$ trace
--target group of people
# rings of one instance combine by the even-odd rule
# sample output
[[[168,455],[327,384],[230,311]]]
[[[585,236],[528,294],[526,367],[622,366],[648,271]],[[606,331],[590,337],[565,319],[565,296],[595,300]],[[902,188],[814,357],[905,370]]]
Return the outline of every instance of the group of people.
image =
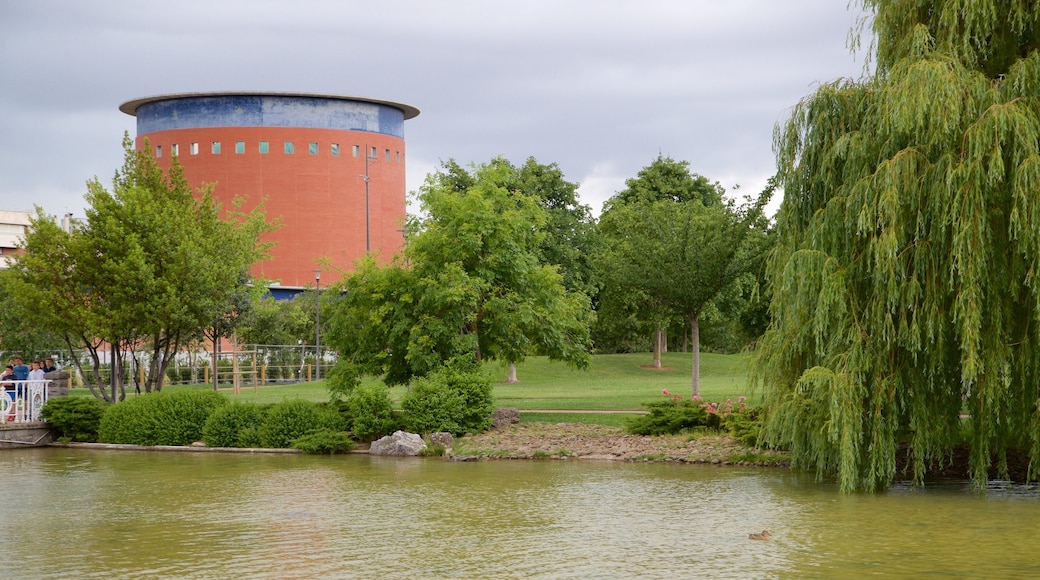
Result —
[[[0,376],[0,384],[7,385],[11,385],[14,381],[35,380],[43,380],[46,373],[57,369],[52,358],[48,357],[42,361],[38,360],[30,362],[31,367],[25,364],[20,355],[15,355]]]

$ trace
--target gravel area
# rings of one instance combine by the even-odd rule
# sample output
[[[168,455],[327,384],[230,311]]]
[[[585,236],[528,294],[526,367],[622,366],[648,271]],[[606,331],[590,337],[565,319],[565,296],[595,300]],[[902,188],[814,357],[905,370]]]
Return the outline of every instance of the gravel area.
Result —
[[[784,466],[788,465],[786,454],[765,450],[749,449],[728,436],[708,434],[701,435],[649,436],[632,435],[617,427],[575,423],[530,423],[512,425],[503,429],[494,429],[478,435],[468,435],[456,441],[452,451],[456,457],[501,458],[572,458],[633,461],[662,461],[696,463]]]

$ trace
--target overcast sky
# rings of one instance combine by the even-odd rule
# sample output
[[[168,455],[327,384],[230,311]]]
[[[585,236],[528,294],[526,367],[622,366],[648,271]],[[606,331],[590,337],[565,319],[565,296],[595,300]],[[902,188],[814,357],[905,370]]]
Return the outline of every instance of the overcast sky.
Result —
[[[107,185],[122,160],[121,141],[124,130],[135,136],[135,119],[118,111],[120,103],[139,97],[171,93],[247,90],[339,94],[407,103],[422,113],[405,124],[408,190],[412,192],[441,161],[485,162],[500,154],[519,164],[532,155],[541,163],[557,163],[568,180],[580,183],[580,197],[597,215],[605,201],[660,154],[690,162],[692,170],[730,189],[739,183],[742,193],[757,193],[774,170],[772,131],[796,103],[823,82],[863,75],[865,52],[851,53],[846,42],[860,12],[842,0],[682,0],[343,1],[187,0],[24,1],[0,0],[0,209],[29,210],[37,204],[51,214],[83,215],[85,182],[96,175]]]

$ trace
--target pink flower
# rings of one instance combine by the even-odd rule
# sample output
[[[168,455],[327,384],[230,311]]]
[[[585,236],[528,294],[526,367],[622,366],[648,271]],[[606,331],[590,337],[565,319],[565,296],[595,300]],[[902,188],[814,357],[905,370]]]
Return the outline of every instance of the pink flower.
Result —
[[[671,395],[671,394],[668,389],[662,389],[662,394],[667,395],[665,396]]]
[[[693,401],[698,402],[702,400],[700,396],[696,395],[692,396],[692,398]]]
[[[746,401],[746,397],[742,396],[739,396],[738,398],[738,402],[740,403],[744,403]]]

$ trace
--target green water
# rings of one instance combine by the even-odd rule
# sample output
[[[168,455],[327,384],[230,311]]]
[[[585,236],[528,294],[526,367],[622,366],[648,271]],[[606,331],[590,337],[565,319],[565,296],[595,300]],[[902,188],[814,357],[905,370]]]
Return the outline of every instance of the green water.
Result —
[[[1040,520],[1040,495],[1033,489],[994,486],[986,496],[971,495],[963,482],[936,483],[919,492],[899,487],[885,494],[841,496],[834,487],[786,470],[580,461],[509,461],[454,463],[433,459],[138,452],[46,448],[0,452],[0,477],[6,497],[0,504],[0,578],[721,578],[978,577],[1023,578],[1040,576],[1040,559],[1035,548]],[[774,533],[771,541],[750,541],[746,534],[766,528]]]

